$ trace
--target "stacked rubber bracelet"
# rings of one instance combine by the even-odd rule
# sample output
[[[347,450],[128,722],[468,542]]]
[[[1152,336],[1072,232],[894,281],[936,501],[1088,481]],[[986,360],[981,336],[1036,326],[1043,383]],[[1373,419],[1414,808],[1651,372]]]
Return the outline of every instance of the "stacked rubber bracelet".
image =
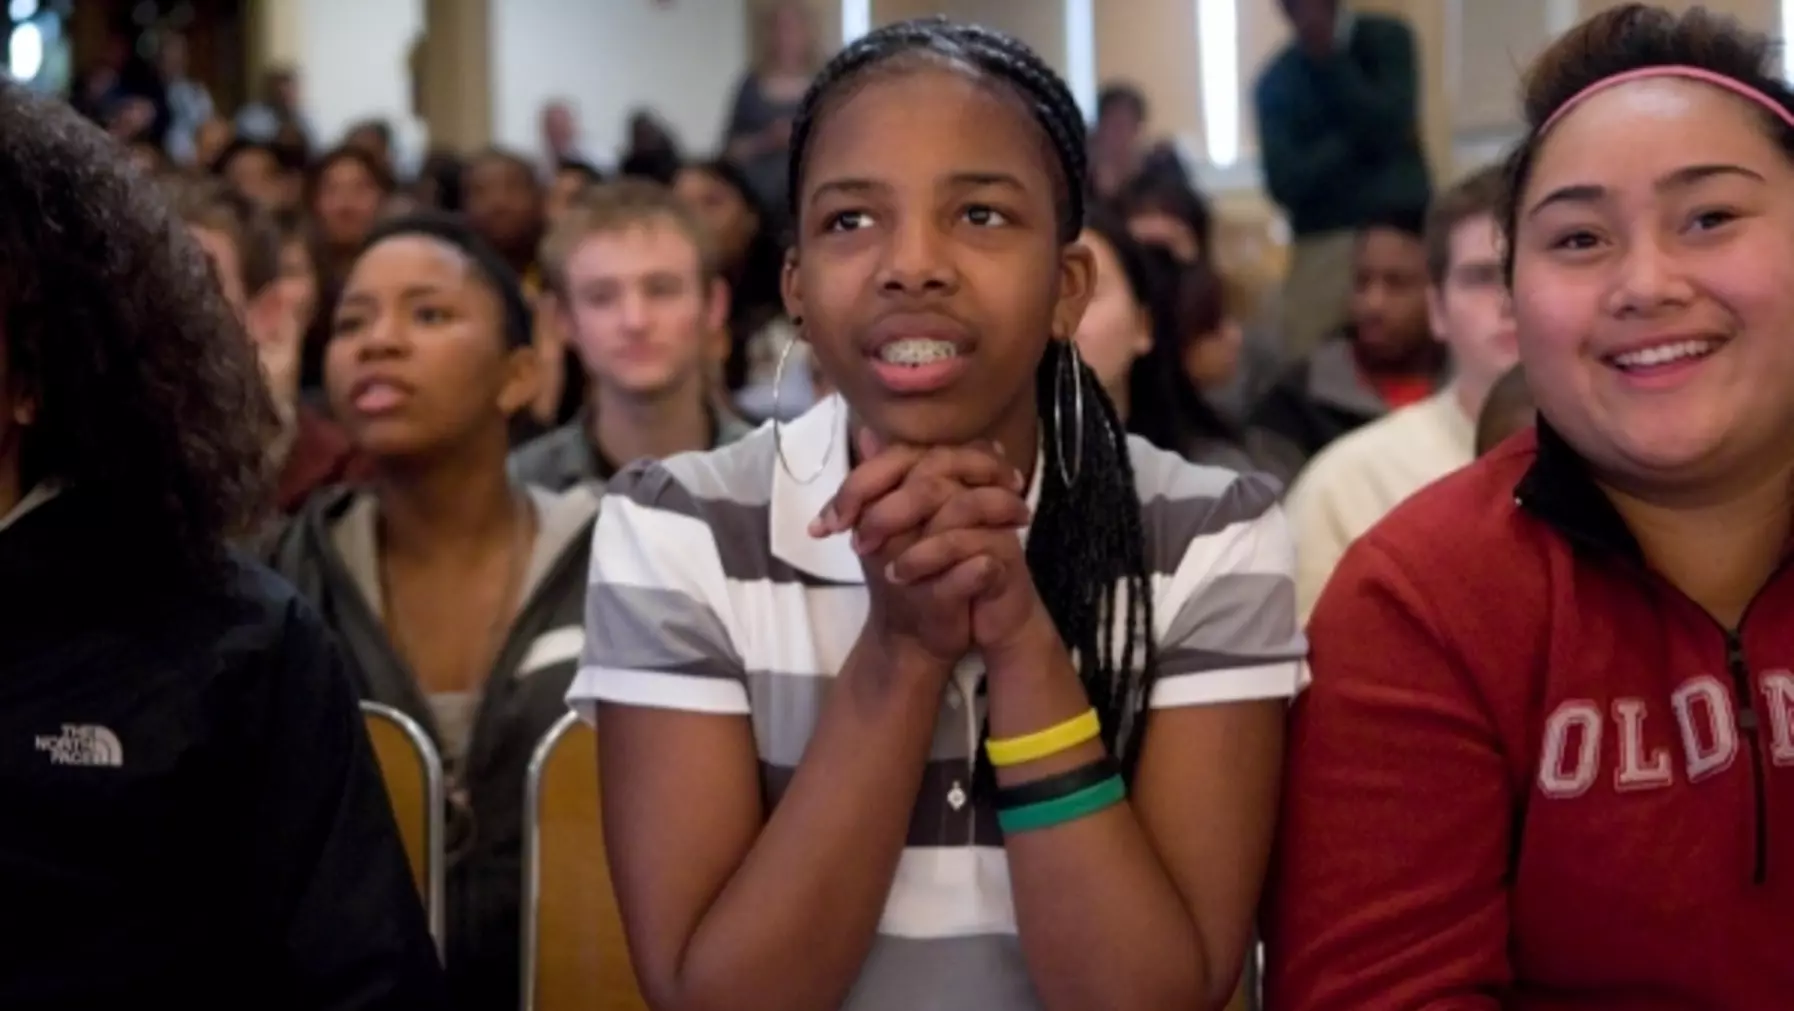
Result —
[[[997,796],[997,820],[1002,831],[1009,835],[1044,829],[1086,817],[1122,801],[1126,795],[1125,785],[1113,760],[1106,756],[1098,760],[1042,779],[999,790]]]
[[[985,745],[988,756],[993,766],[1000,768],[1018,765],[1048,757],[1095,739],[1100,735],[1100,724],[1095,709],[1091,708],[1065,721],[1042,730],[1017,737],[988,740]]]

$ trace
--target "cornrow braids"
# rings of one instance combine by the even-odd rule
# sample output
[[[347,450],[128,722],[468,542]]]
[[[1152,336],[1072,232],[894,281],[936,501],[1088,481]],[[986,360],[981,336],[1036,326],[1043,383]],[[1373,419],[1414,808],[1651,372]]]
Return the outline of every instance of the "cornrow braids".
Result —
[[[1143,521],[1124,426],[1093,372],[1078,361],[1068,340],[1054,339],[1036,368],[1036,395],[1046,462],[1039,476],[1040,494],[1026,549],[1030,573],[1101,720],[1103,741],[1130,779],[1139,759],[1144,711],[1156,664],[1150,585],[1146,570]],[[806,156],[819,122],[836,100],[876,72],[891,73],[933,64],[957,68],[1005,88],[1018,98],[1047,136],[1055,156],[1058,239],[1065,244],[1076,240],[1083,226],[1088,170],[1084,117],[1065,83],[1033,50],[1010,35],[937,17],[895,23],[870,33],[845,48],[821,70],[802,101],[792,129],[788,197],[792,223],[799,223]],[[992,775],[981,748],[977,780],[987,789]],[[1057,465],[1062,445],[1070,474]]]
[[[830,109],[835,98],[850,92],[870,71],[898,71],[932,63],[965,69],[980,77],[1007,85],[1010,92],[1025,103],[1053,146],[1060,178],[1058,229],[1061,242],[1075,241],[1083,225],[1088,153],[1083,114],[1065,82],[1028,45],[1007,34],[979,26],[953,23],[940,15],[894,23],[867,34],[841,50],[816,76],[803,98],[793,123],[790,146],[787,199],[792,224],[799,222],[804,163],[818,119]]]
[[[1101,719],[1104,742],[1130,780],[1140,753],[1144,712],[1157,664],[1151,589],[1145,561],[1145,534],[1125,426],[1092,369],[1080,363],[1069,340],[1052,340],[1036,371],[1036,392],[1043,442],[1048,449],[1040,481],[1039,503],[1029,533],[1026,552],[1030,573],[1065,645],[1071,650],[1089,699]],[[1065,445],[1072,474],[1060,469],[1053,447]],[[1076,411],[1072,376],[1074,368],[1084,410]]]

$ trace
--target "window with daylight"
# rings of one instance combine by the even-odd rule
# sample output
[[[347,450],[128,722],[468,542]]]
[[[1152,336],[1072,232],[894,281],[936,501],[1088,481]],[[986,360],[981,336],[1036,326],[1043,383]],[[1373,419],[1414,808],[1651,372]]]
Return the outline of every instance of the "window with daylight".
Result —
[[[1238,160],[1240,152],[1241,89],[1239,71],[1239,34],[1237,0],[1195,0],[1206,161],[1218,167],[1228,167]]]
[[[871,27],[871,0],[841,0],[841,14],[842,46],[847,45],[869,32]]]

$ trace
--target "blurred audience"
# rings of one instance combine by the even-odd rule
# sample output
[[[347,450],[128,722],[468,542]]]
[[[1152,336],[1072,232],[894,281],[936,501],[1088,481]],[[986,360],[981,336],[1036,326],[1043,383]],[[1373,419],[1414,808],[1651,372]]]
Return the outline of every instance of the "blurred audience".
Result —
[[[541,308],[558,316],[582,367],[585,401],[577,419],[519,448],[512,457],[513,472],[524,482],[555,489],[602,484],[626,462],[726,444],[747,433],[747,425],[715,404],[712,359],[728,350],[714,338],[723,331],[730,300],[712,237],[696,213],[665,187],[647,180],[626,179],[594,188],[575,200],[545,245],[544,271],[549,286]]]
[[[364,488],[340,488],[314,496],[273,553],[277,568],[310,599],[353,661],[363,697],[397,708],[423,727],[442,756],[449,797],[446,960],[455,1007],[487,1011],[518,1006],[524,783],[534,745],[559,717],[579,652],[566,633],[581,623],[594,497],[584,492],[561,494],[515,484],[505,469],[511,419],[532,397],[537,366],[526,303],[510,266],[461,219],[433,212],[383,221],[365,241],[334,310],[326,373],[330,406],[371,471]]]
[[[1351,243],[1352,285],[1349,322],[1285,372],[1251,410],[1249,443],[1259,463],[1284,480],[1291,478],[1317,453],[1339,437],[1394,410],[1427,398],[1439,386],[1449,363],[1443,349],[1432,339],[1427,304],[1428,272],[1422,210],[1387,213],[1359,230]]]
[[[268,142],[284,139],[298,139],[306,148],[312,145],[312,132],[302,110],[299,71],[294,67],[281,66],[269,69],[262,78],[259,99],[239,110],[235,120],[236,132],[245,138]]]
[[[1124,425],[1155,444],[1192,460],[1240,470],[1252,469],[1238,433],[1206,402],[1194,379],[1190,365],[1212,361],[1214,350],[1231,343],[1237,359],[1237,332],[1230,343],[1219,315],[1218,297],[1201,306],[1197,287],[1214,284],[1212,272],[1202,265],[1184,266],[1166,251],[1133,238],[1117,215],[1100,209],[1089,215],[1081,239],[1096,259],[1096,287],[1075,335],[1078,351],[1111,398]]]
[[[1438,392],[1339,438],[1314,457],[1292,486],[1285,502],[1297,546],[1298,609],[1305,619],[1349,545],[1412,493],[1472,461],[1476,422],[1492,387],[1516,362],[1517,350],[1513,319],[1503,281],[1497,209],[1504,184],[1499,169],[1484,169],[1442,193],[1430,209],[1426,232],[1428,286],[1427,299],[1432,333],[1449,351],[1453,369],[1450,382]]]
[[[175,211],[206,255],[226,301],[236,313],[258,355],[278,421],[266,451],[276,477],[272,504],[281,514],[292,514],[316,491],[358,476],[362,471],[345,436],[337,426],[300,399],[302,339],[315,307],[315,278],[310,274],[309,257],[299,262],[269,212],[216,180],[201,179],[176,183],[170,194]]]
[[[200,127],[213,119],[215,112],[214,104],[208,87],[188,76],[188,49],[186,39],[178,33],[165,33],[158,39],[157,62],[165,90],[169,119],[164,145],[171,160],[180,165],[207,164],[196,160],[196,135]]]
[[[1294,237],[1281,310],[1282,337],[1288,361],[1310,354],[1349,317],[1352,287],[1354,239],[1363,229],[1386,216],[1425,206],[1431,192],[1419,121],[1419,64],[1413,30],[1398,17],[1356,11],[1343,0],[1280,0],[1295,37],[1261,72],[1253,93],[1260,153],[1268,193],[1286,214]]]
[[[1170,142],[1148,143],[1145,131],[1148,120],[1148,105],[1138,88],[1128,84],[1110,84],[1099,93],[1096,119],[1090,130],[1090,183],[1095,196],[1101,200],[1119,199],[1130,186],[1167,187],[1173,190],[1188,189],[1188,174],[1174,145]],[[1195,234],[1198,246],[1190,251],[1189,259],[1201,255],[1201,240],[1207,238],[1206,229],[1198,229]]]
[[[782,389],[775,385],[778,357],[794,334],[785,316],[779,282],[784,255],[774,216],[755,191],[744,169],[724,158],[684,165],[675,177],[674,192],[692,208],[711,233],[720,270],[730,289],[726,339],[728,350],[720,359],[721,382],[736,410],[752,420],[771,418],[776,401],[785,417],[793,417],[813,402],[808,365],[788,366]],[[807,355],[795,349],[791,357],[808,361]]]
[[[801,0],[780,0],[765,7],[758,26],[756,59],[736,89],[727,118],[722,154],[741,167],[762,206],[782,209],[786,204],[788,150],[795,113],[822,59],[809,6]]]

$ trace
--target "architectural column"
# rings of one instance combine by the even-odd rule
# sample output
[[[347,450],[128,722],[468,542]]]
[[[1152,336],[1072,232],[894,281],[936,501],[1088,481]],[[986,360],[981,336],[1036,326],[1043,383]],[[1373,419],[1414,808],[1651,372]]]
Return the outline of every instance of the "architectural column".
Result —
[[[257,93],[263,72],[277,65],[297,65],[303,58],[304,39],[303,0],[249,0],[244,11],[248,27],[248,53],[247,78],[251,100],[260,97]]]
[[[430,147],[468,152],[493,142],[490,0],[426,0],[424,10],[424,32],[412,54],[413,112],[424,124]]]

